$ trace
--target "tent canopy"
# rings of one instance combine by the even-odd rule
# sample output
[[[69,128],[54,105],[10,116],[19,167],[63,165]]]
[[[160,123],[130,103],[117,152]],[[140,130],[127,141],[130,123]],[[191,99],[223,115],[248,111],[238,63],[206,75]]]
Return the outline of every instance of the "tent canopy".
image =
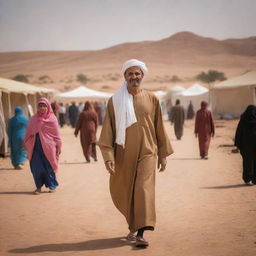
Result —
[[[256,71],[250,71],[252,72],[248,72],[240,76],[235,77],[224,81],[213,86],[213,89],[222,89],[235,88],[239,87],[255,85],[256,83]]]
[[[157,91],[153,91],[154,95],[159,98],[162,98],[166,96],[167,92],[166,91],[158,90]]]
[[[194,84],[182,92],[181,93],[182,96],[194,96],[201,95],[208,92],[209,90],[206,88],[196,83],[197,84]]]
[[[58,94],[54,97],[57,98],[69,99],[76,98],[91,98],[106,99],[110,98],[113,94],[109,93],[107,93],[91,89],[88,88],[84,86],[81,86],[77,88],[67,92]]]
[[[185,90],[185,88],[179,85],[174,85],[176,86],[171,87],[169,91],[173,94],[179,94]]]
[[[55,91],[54,89],[50,89],[46,88],[38,87],[25,83],[12,80],[3,78],[0,78],[0,89],[1,89],[8,92],[19,93],[27,94],[44,93],[54,93]]]
[[[252,104],[256,104],[256,71],[253,71],[227,80],[218,84],[214,85],[211,91],[212,106],[215,116],[222,117],[228,114],[235,118],[239,118],[248,105]]]

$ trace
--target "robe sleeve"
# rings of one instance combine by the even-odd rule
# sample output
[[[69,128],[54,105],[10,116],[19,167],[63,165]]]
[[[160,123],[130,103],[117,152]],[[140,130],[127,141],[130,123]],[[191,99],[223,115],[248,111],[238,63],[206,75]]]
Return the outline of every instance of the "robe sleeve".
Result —
[[[235,141],[234,145],[239,149],[241,149],[242,143],[242,125],[241,120],[240,120],[237,127],[235,137]]]
[[[173,123],[175,119],[175,114],[174,107],[171,107],[170,114],[170,121]]]
[[[95,127],[96,132],[99,124],[99,119],[97,114],[95,111],[94,119]]]
[[[172,154],[173,152],[173,150],[168,137],[165,130],[164,125],[160,104],[158,99],[156,99],[155,116],[155,128],[157,141],[158,153],[158,158],[162,158],[167,157],[167,156]]]
[[[195,122],[195,126],[194,133],[197,134],[199,133],[199,112],[197,112],[196,115]]]
[[[215,134],[215,130],[213,118],[211,111],[210,113],[210,117],[211,129],[211,133],[214,135]]]
[[[111,98],[108,103],[106,115],[103,124],[99,140],[97,144],[100,148],[104,161],[111,161],[114,163],[114,155],[115,135],[115,123],[114,110],[112,100]]]
[[[13,144],[12,146],[12,140],[13,130],[12,119],[10,119],[8,124],[8,128],[7,132],[9,140],[8,139],[10,147],[12,148]]]
[[[79,132],[81,128],[82,122],[83,116],[82,118],[83,114],[82,116],[83,113],[82,112],[79,116],[79,118],[76,124],[76,126],[74,134],[77,135],[78,135]]]

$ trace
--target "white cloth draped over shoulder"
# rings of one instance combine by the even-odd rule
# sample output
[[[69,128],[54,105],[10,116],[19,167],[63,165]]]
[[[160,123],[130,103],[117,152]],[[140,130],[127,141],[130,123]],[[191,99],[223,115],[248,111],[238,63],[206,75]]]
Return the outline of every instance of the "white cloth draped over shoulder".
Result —
[[[115,142],[120,145],[124,148],[125,144],[126,128],[137,122],[133,104],[133,96],[128,92],[127,87],[127,83],[125,80],[121,85],[120,89],[113,95],[113,103],[115,116],[116,134],[116,138]],[[127,69],[134,66],[139,67],[142,71],[144,75],[147,73],[147,69],[146,64],[136,59],[132,59],[127,61],[123,64],[122,71],[123,75]]]

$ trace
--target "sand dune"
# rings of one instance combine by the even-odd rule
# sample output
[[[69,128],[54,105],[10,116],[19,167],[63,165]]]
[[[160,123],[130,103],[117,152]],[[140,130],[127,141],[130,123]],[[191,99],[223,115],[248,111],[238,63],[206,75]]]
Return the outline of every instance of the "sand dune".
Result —
[[[14,52],[0,53],[0,77],[11,78],[18,74],[30,75],[29,80],[33,84],[57,88],[62,90],[75,87],[80,84],[76,80],[76,76],[79,72],[85,74],[90,80],[87,86],[98,89],[113,90],[119,86],[121,78],[119,72],[121,64],[127,59],[132,58],[137,58],[146,62],[150,70],[149,74],[145,81],[146,87],[150,89],[163,89],[169,87],[174,83],[171,80],[172,76],[176,75],[182,80],[179,84],[190,84],[198,73],[211,69],[215,69],[223,72],[229,77],[242,74],[247,71],[256,69],[256,37],[241,39],[216,40],[212,38],[201,37],[190,32],[181,32],[160,41],[148,41],[133,43],[125,43],[101,50],[95,51],[52,51],[30,52]],[[46,81],[39,80],[39,76],[47,75],[51,78]]]

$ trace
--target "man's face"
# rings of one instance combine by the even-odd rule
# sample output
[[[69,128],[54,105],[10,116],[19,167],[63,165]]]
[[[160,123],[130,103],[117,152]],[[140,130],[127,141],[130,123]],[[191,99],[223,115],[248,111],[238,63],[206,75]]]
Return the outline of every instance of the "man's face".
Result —
[[[125,79],[126,80],[129,87],[139,87],[143,78],[143,73],[139,67],[134,66],[127,69],[124,75]]]

